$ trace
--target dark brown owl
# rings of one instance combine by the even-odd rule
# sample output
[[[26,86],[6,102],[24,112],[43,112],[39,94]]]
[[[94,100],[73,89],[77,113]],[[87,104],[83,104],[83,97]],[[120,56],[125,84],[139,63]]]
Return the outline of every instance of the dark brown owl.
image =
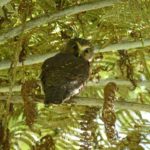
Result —
[[[44,62],[42,66],[41,79],[42,84],[45,95],[45,99],[44,103],[47,104],[51,103],[58,104],[70,99],[73,96],[79,93],[80,89],[83,87],[84,83],[88,80],[90,71],[90,66],[89,62],[91,61],[93,54],[93,49],[89,41],[79,38],[74,38],[69,41],[66,46],[64,50],[57,54],[53,57],[49,58]]]

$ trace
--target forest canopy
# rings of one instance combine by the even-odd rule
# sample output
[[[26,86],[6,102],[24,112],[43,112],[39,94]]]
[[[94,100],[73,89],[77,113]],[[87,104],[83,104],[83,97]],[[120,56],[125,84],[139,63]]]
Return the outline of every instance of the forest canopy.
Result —
[[[43,149],[48,150],[80,150],[119,149],[150,150],[150,121],[149,117],[150,109],[150,27],[150,0],[0,0],[0,149],[5,150],[39,150]],[[49,58],[62,51],[69,40],[76,37],[89,40],[95,48],[93,61],[91,63],[91,72],[90,77],[79,94],[71,99],[69,103],[65,103],[57,105],[51,104],[47,106],[43,103],[44,99],[44,95],[40,80],[41,68],[44,61]]]

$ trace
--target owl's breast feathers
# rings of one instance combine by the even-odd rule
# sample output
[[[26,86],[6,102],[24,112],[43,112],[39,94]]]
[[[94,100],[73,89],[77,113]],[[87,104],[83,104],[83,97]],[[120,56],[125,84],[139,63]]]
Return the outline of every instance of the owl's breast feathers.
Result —
[[[46,104],[51,103],[61,103],[65,100],[67,100],[74,95],[78,93],[77,91],[80,89],[87,80],[89,76],[89,71],[90,69],[89,62],[84,59],[80,57],[75,57],[74,55],[65,53],[59,53],[53,57],[48,59],[43,63],[42,68],[41,79],[45,96],[45,102]]]

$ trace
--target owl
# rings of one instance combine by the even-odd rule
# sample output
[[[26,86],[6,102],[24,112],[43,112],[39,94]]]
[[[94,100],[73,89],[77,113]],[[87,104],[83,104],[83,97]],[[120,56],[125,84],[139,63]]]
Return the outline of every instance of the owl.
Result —
[[[79,93],[80,89],[84,87],[85,83],[88,79],[90,74],[90,63],[93,57],[93,47],[89,41],[85,39],[79,38],[75,38],[70,40],[69,40],[65,47],[59,53],[52,57],[45,60],[42,66],[41,70],[41,74],[40,76],[44,93],[45,93],[45,98],[44,103],[47,104],[60,104],[66,101],[67,101],[73,96]]]

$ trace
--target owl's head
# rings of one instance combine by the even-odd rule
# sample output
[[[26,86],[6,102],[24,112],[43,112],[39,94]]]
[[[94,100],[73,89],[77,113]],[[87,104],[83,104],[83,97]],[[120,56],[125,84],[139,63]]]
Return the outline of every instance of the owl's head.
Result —
[[[75,38],[73,39],[72,39],[68,42],[66,47],[65,52],[70,53],[71,53],[77,57],[82,57],[86,60],[90,62],[91,61],[93,57],[93,53],[94,53],[93,51],[93,47],[89,41],[81,38]]]

